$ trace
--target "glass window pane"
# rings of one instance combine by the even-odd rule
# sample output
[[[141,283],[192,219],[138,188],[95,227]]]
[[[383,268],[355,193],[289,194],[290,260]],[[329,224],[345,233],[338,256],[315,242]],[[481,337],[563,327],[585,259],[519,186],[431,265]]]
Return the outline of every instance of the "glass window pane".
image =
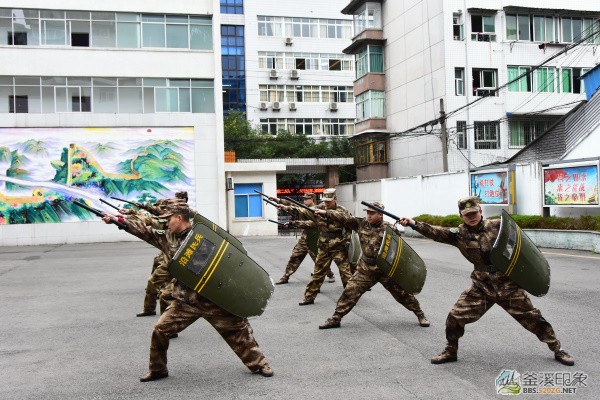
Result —
[[[139,14],[131,13],[117,13],[116,16],[117,21],[137,22],[140,21],[140,16]]]
[[[64,20],[42,20],[42,45],[66,45],[66,28]]]
[[[119,95],[119,113],[143,113],[142,91],[142,87],[119,87],[118,91]],[[93,111],[98,112],[97,109]]]
[[[94,113],[118,113],[117,91],[117,87],[93,87],[93,107]]]
[[[518,18],[518,39],[521,40],[530,40],[529,21],[529,15],[519,15]]]
[[[117,24],[117,47],[122,48],[141,48],[140,34],[141,28],[139,23],[133,23],[121,22]]]
[[[178,90],[175,88],[155,88],[156,103],[155,108],[156,112],[178,112]]]
[[[121,86],[142,86],[142,78],[118,78],[118,85]]]
[[[235,196],[235,217],[238,218],[244,218],[248,217],[248,196],[244,195],[239,195],[241,196]]]
[[[565,42],[572,42],[572,40],[571,19],[569,18],[562,18],[562,41]]]
[[[40,86],[16,86],[14,90],[14,96],[22,96],[22,98],[26,98],[27,110],[26,112],[31,113],[41,113],[41,105]]]
[[[167,25],[167,48],[188,48],[188,25]]]
[[[489,33],[491,33],[495,32],[495,16],[484,16],[483,18],[484,28],[484,32]]]
[[[162,86],[163,87],[167,86],[167,80],[162,78],[143,78],[143,85],[145,86],[154,87],[158,87]]]
[[[249,195],[249,217],[262,217],[262,205],[261,196],[259,195],[253,194],[255,195]]]
[[[142,47],[154,47],[165,48],[165,26],[161,24],[153,24],[143,23],[143,40]]]
[[[190,48],[193,49],[208,50],[212,49],[212,26],[208,25],[190,25]]]
[[[507,39],[510,40],[517,40],[517,16],[515,15],[507,15],[506,17],[507,31]]]
[[[154,92],[154,88],[152,87],[144,87],[143,90],[144,112],[145,113],[154,113],[155,111]]]
[[[114,22],[102,21],[92,21],[92,47],[116,47],[116,26]]]
[[[213,113],[215,108],[214,103],[214,90],[210,89],[192,89],[192,113]]]
[[[179,112],[190,112],[191,110],[190,89],[179,88]]]
[[[69,109],[67,101],[67,88],[65,87],[55,87],[55,102],[56,112],[65,112],[69,111]]]
[[[94,78],[92,79],[94,87],[95,86],[116,86],[117,84],[117,79],[115,78]]]

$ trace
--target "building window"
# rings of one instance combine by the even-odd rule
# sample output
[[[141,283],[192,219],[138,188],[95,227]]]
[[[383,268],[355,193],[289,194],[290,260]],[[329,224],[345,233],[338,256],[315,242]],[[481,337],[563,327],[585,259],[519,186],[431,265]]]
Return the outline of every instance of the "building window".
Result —
[[[369,73],[384,73],[384,67],[383,46],[368,45],[356,54],[356,77],[357,79]]]
[[[533,16],[533,40],[537,42],[550,42],[557,41],[554,32],[554,18],[547,16]]]
[[[473,77],[473,96],[499,96],[496,90],[497,84],[497,70],[487,69],[473,69],[472,73]]]
[[[356,144],[355,163],[359,165],[376,164],[387,163],[387,148],[385,140],[374,140],[366,142]]]
[[[9,95],[9,113],[28,113],[28,96],[24,95]]]
[[[509,148],[518,148],[526,146],[546,131],[557,119],[540,121],[522,120],[509,120]]]
[[[457,148],[460,149],[467,149],[468,144],[467,139],[468,138],[467,133],[466,121],[457,121],[457,128],[456,126],[457,132]]]
[[[246,112],[246,94],[245,71],[245,65],[244,26],[221,25],[221,46],[223,98],[223,106],[224,114],[227,115],[231,109]]]
[[[220,0],[220,10],[221,14],[243,14],[243,0]]]
[[[495,15],[471,15],[471,39],[475,41],[484,41],[488,42],[492,41],[496,41],[495,26]]]
[[[235,213],[235,218],[259,218],[263,216],[261,195],[257,194],[254,190],[263,192],[263,184],[234,184],[234,191]]]
[[[474,122],[474,149],[500,149],[500,145],[499,124],[498,122],[493,121],[491,122]]]
[[[536,75],[535,73],[537,92],[553,92],[557,91],[557,80],[556,69],[551,67],[541,67],[536,70]]]
[[[357,120],[363,120],[371,118],[385,118],[385,110],[384,105],[385,93],[382,91],[375,91],[371,90],[361,94],[356,97],[357,116]]]
[[[322,102],[330,103],[331,102],[342,103],[353,102],[354,98],[353,93],[353,87],[349,86],[321,86]]]
[[[352,22],[347,20],[335,20],[329,19],[327,20],[319,20],[320,32],[320,37],[325,38],[333,38],[344,39],[352,37]]]
[[[453,13],[453,39],[456,40],[460,41],[464,40],[464,24],[462,16],[462,13]]]
[[[580,77],[588,71],[589,71],[589,68],[562,68],[561,79],[562,77],[562,93],[585,93],[585,89]]]
[[[507,66],[508,78],[508,88],[509,92],[532,92],[532,83],[530,71],[532,67],[524,66]],[[517,80],[518,76],[522,76],[521,78]]]
[[[357,10],[353,17],[354,23],[354,34],[357,35],[363,31],[367,29],[382,29],[381,3],[375,2],[367,2],[357,9]]]
[[[465,94],[465,85],[464,68],[455,68],[455,95],[458,96],[464,96]]]

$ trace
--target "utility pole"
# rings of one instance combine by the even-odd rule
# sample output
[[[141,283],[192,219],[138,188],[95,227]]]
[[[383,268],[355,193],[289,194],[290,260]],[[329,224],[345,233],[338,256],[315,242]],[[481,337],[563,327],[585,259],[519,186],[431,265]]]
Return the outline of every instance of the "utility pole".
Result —
[[[443,172],[448,172],[448,141],[446,125],[446,115],[444,106],[444,102],[443,98],[440,98],[440,110],[441,132],[442,150]]]

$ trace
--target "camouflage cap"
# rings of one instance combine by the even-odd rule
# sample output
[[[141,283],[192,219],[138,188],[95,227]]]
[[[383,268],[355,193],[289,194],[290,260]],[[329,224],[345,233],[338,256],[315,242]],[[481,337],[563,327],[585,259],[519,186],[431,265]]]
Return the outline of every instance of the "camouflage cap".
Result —
[[[476,212],[480,210],[480,201],[478,197],[474,196],[463,198],[458,201],[458,206],[460,214],[463,215],[473,212]]]
[[[175,193],[175,198],[180,199],[185,199],[187,201],[188,199],[188,195],[187,191],[180,191]]]
[[[166,206],[164,210],[163,214],[160,215],[159,218],[167,218],[173,215],[179,214],[180,215],[189,215],[190,213],[190,208],[184,203],[179,202],[177,203],[172,203]]]
[[[372,203],[371,204],[383,210],[385,208],[383,204],[383,203],[377,201]],[[371,211],[373,212],[377,212],[376,210],[366,207],[368,208],[364,208],[363,211],[367,211],[367,212]]]
[[[315,193],[306,193],[303,195],[303,199],[312,199],[313,201],[316,200],[316,196]]]
[[[327,202],[328,201],[332,201],[336,199],[336,189],[332,188],[328,188],[323,192],[323,196],[322,200]]]

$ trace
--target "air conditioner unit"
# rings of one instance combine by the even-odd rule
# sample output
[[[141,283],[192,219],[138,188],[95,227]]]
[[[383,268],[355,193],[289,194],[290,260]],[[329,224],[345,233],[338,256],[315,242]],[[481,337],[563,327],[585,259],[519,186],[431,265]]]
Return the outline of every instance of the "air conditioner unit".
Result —
[[[290,102],[289,105],[289,110],[291,111],[295,111],[297,110],[296,105],[296,103],[294,102]]]
[[[293,43],[293,38],[291,37],[286,37],[285,40],[285,45],[287,46],[291,46]]]
[[[267,110],[267,103],[265,102],[260,102],[259,105],[260,110]]]
[[[272,109],[276,111],[280,110],[280,103],[278,101],[274,101],[276,102],[273,102]]]
[[[278,77],[278,71],[275,69],[271,69],[269,75],[270,79],[277,79]]]
[[[338,104],[335,102],[333,102],[329,104],[329,110],[332,111],[337,111],[338,109]]]
[[[299,74],[298,70],[294,69],[290,71],[290,78],[294,80],[300,79],[299,78]]]

